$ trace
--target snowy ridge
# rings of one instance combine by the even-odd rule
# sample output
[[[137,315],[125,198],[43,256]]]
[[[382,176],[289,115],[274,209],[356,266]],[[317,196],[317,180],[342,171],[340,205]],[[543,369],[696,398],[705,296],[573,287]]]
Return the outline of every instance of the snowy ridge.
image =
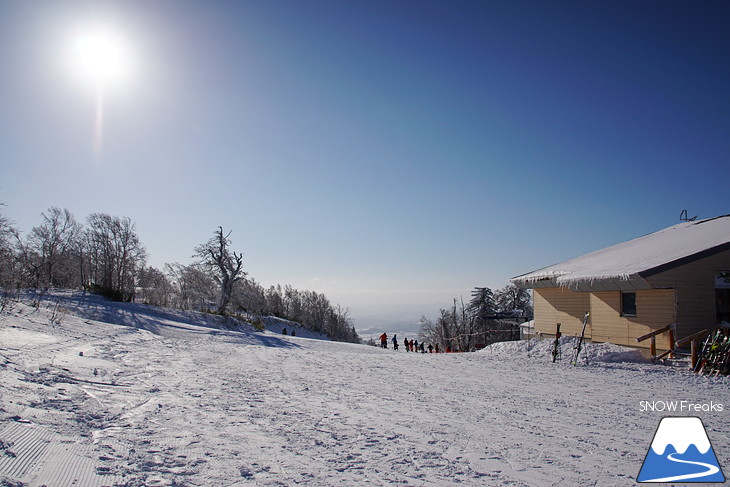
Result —
[[[659,455],[663,455],[667,446],[671,444],[678,454],[682,454],[686,452],[690,445],[694,445],[702,455],[710,451],[711,445],[700,419],[696,417],[668,417],[663,419],[657,431],[651,446],[652,450]]]

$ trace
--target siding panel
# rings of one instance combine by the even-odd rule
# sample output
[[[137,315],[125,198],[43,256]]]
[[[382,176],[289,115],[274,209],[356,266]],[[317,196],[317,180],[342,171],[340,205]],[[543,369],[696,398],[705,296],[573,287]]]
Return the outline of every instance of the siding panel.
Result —
[[[589,310],[591,314],[586,331],[586,337],[595,342],[608,342],[636,347],[649,348],[649,340],[637,345],[635,338],[651,331],[665,326],[675,321],[675,291],[671,289],[637,291],[637,317],[624,317],[620,315],[621,295],[620,291],[594,292],[575,292],[565,288],[543,288],[534,290],[535,322],[535,331],[547,335],[554,335],[556,323],[561,323],[561,331],[567,336],[580,334],[584,312]],[[668,349],[670,345],[668,334],[657,335],[657,348]]]
[[[715,274],[722,270],[730,270],[730,250],[715,254],[651,276],[646,279],[655,287],[675,287],[677,294],[677,334],[678,338],[686,336],[716,324],[715,281]]]
[[[556,323],[561,323],[561,332],[565,335],[577,335],[581,332],[584,313],[589,310],[588,293],[574,292],[566,288],[542,288],[534,290],[535,331],[543,334],[554,335],[556,328]],[[586,331],[586,337],[591,337],[590,319]]]
[[[675,295],[672,289],[636,291],[637,313],[635,317],[629,317],[621,316],[621,293],[617,291],[590,293],[590,298],[593,328],[593,341],[601,341],[648,348],[651,344],[648,340],[640,344],[636,343],[635,338],[675,322]],[[668,334],[662,334],[656,337],[658,348],[668,349],[670,346]]]

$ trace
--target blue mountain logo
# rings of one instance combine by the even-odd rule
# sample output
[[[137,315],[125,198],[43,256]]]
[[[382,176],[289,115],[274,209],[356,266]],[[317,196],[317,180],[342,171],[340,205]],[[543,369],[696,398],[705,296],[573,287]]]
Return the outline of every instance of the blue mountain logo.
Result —
[[[665,417],[660,422],[637,479],[637,482],[652,483],[672,482],[693,483],[697,482],[708,483],[721,483],[726,481],[701,419],[697,417]]]

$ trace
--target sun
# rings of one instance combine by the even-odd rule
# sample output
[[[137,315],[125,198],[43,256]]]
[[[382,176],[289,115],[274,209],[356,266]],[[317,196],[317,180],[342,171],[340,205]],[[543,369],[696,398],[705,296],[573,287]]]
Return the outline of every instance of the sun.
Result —
[[[128,44],[121,34],[108,26],[93,26],[79,33],[76,37],[72,57],[77,75],[87,82],[91,83],[98,89],[105,88],[113,84],[123,81],[130,73]]]
[[[93,149],[96,159],[101,156],[104,138],[105,102],[108,96],[124,88],[130,80],[132,72],[129,39],[122,35],[120,30],[116,29],[110,24],[89,24],[84,28],[76,30],[68,57],[69,64],[74,77],[79,81],[80,87],[88,90],[95,103],[95,113],[93,129]]]

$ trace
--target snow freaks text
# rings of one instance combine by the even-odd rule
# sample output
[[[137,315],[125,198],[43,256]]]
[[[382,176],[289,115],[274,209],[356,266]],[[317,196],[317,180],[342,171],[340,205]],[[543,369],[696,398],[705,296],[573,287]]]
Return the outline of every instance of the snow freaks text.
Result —
[[[722,412],[724,408],[723,404],[712,401],[708,403],[697,403],[685,400],[674,400],[668,401],[664,400],[652,401],[647,401],[641,400],[640,403],[640,412],[671,412],[686,413],[709,412]]]

